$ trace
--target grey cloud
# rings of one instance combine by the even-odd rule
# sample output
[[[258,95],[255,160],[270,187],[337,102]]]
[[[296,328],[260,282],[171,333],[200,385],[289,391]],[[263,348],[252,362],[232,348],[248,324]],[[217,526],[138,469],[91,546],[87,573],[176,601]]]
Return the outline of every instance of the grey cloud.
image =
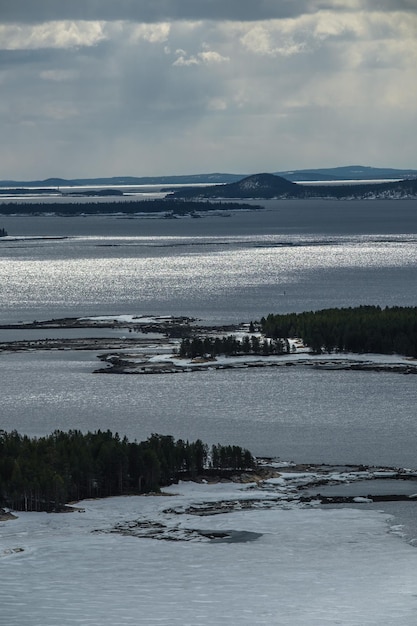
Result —
[[[388,11],[395,12],[400,11],[417,13],[417,0],[381,0],[377,3],[373,0],[366,0],[364,8],[369,11]]]
[[[14,68],[19,71],[34,70],[39,66],[42,70],[51,67],[58,67],[64,70],[71,69],[82,59],[85,63],[88,58],[95,58],[101,59],[104,50],[108,45],[106,41],[95,46],[84,48],[81,51],[75,48],[71,49],[54,49],[48,48],[5,50],[0,49],[0,68],[4,71],[10,68]]]
[[[31,64],[34,62],[44,63],[44,53],[39,53],[34,56],[33,51],[21,50],[16,50],[11,51],[7,50],[0,50],[0,66],[3,71],[7,68],[15,66]]]
[[[311,13],[321,8],[339,9],[341,3],[321,0],[176,0],[38,0],[34,2],[30,0],[0,0],[0,21],[7,22],[35,23],[56,20],[128,20],[144,22],[153,22],[177,20],[216,20],[253,21],[294,17],[307,13]],[[402,4],[407,4],[406,0],[402,0]],[[345,7],[349,7],[348,0]]]
[[[0,165],[3,178],[38,178],[52,175],[73,176],[89,175],[193,173],[218,170],[248,172],[356,161],[359,153],[367,163],[411,166],[415,161],[415,143],[410,129],[417,128],[415,101],[417,92],[413,81],[417,45],[408,40],[413,37],[413,20],[389,14],[390,9],[414,8],[415,2],[369,2],[369,11],[383,9],[389,16],[347,15],[311,15],[318,7],[340,9],[357,6],[356,1],[276,0],[137,0],[133,1],[87,0],[0,0],[0,19],[32,21],[34,25],[19,29],[21,38],[55,29],[53,24],[34,24],[44,20],[73,19],[132,20],[125,24],[60,24],[56,29],[86,32],[102,29],[103,38],[91,43],[63,48],[43,48],[0,50],[0,126],[2,130]],[[309,12],[311,17],[289,23],[253,24],[249,20],[295,15]],[[138,25],[134,22],[172,21],[165,37],[149,37],[149,32],[163,30],[163,26]],[[306,45],[304,53],[289,55],[268,53],[293,43]],[[229,17],[249,23],[225,25],[219,21]],[[180,20],[204,18],[201,23],[190,25]],[[389,36],[382,43],[378,40],[388,24]],[[14,27],[3,29],[3,46],[7,44],[5,34]],[[250,47],[243,38],[251,32]],[[45,46],[41,35],[35,42]],[[181,54],[185,62],[175,64]],[[383,72],[370,71],[375,66]]]
[[[13,68],[20,71],[24,68],[35,69],[38,65],[42,70],[46,66],[51,63],[56,66],[67,68],[71,68],[75,54],[70,51],[57,49],[52,50],[44,48],[34,50],[0,50],[0,68],[4,71],[10,68]],[[88,54],[96,53],[96,49],[88,50]]]

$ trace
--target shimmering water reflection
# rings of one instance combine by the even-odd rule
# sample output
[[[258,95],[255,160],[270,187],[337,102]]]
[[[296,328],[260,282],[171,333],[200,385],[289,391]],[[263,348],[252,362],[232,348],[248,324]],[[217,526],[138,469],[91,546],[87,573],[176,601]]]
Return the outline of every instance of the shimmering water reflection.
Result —
[[[114,217],[50,217],[2,217],[2,224],[14,238],[0,240],[0,322],[109,314],[160,315],[183,315],[196,317],[210,323],[250,321],[272,312],[288,312],[365,304],[415,306],[417,302],[417,214],[414,201],[391,202],[273,201],[264,203],[268,210],[189,220],[121,219]],[[109,428],[139,439],[155,432],[188,438],[244,444],[258,454],[270,454],[303,461],[381,463],[416,466],[415,378],[392,374],[363,372],[314,372],[307,370],[255,370],[138,377],[92,375],[98,363],[94,354],[52,353],[1,354],[0,369],[2,380],[2,414],[0,428],[15,428],[29,434],[45,434],[56,428]]]
[[[106,313],[167,314],[190,315],[235,321],[257,318],[272,311],[297,311],[328,306],[342,306],[366,303],[386,305],[414,304],[417,294],[417,257],[415,240],[407,236],[390,241],[340,237],[331,243],[311,237],[301,245],[293,237],[291,246],[277,237],[266,236],[227,241],[207,238],[194,241],[186,236],[173,242],[165,237],[153,238],[151,243],[140,238],[119,239],[89,237],[55,241],[43,240],[29,245],[24,241],[14,242],[12,246],[2,246],[0,262],[0,314],[3,321]]]
[[[208,442],[234,443],[248,447],[256,454],[278,456],[288,460],[312,462],[380,464],[416,467],[417,431],[415,412],[417,393],[414,377],[387,373],[309,370],[301,368],[260,369],[200,372],[184,374],[138,376],[96,375],[91,373],[98,363],[93,353],[55,353],[11,354],[0,362],[0,374],[3,382],[2,403],[2,426],[6,431],[15,428],[31,435],[47,434],[57,428],[62,429],[76,428],[81,430],[110,429],[140,440],[155,431],[187,439],[200,438]]]

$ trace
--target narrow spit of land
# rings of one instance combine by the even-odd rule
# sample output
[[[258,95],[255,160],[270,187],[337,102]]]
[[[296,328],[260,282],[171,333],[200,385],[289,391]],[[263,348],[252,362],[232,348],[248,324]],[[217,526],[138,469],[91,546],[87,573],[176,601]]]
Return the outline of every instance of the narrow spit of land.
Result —
[[[101,316],[57,319],[5,325],[0,325],[0,331],[11,331],[10,339],[0,341],[0,352],[13,352],[47,350],[95,351],[102,365],[93,371],[97,374],[127,374],[132,375],[186,373],[215,369],[222,370],[241,368],[290,367],[305,367],[330,370],[353,370],[417,374],[417,359],[412,356],[405,332],[402,328],[399,335],[404,348],[403,352],[390,352],[383,354],[370,350],[353,351],[340,349],[333,343],[331,349],[327,335],[322,341],[329,345],[326,352],[319,339],[326,332],[322,329],[320,334],[309,326],[305,333],[308,337],[308,344],[300,337],[294,337],[295,317],[312,316],[322,324],[323,312],[291,316],[268,316],[259,322],[217,326],[204,325],[198,320],[189,317],[130,315]],[[44,333],[43,337],[30,337],[30,330]],[[372,307],[359,307],[365,309],[368,324]],[[25,333],[25,338],[19,338],[19,333]],[[77,331],[82,331],[83,336],[77,336]],[[366,335],[362,343],[367,346]],[[386,311],[378,310],[386,317]],[[300,326],[297,331],[304,331]]]

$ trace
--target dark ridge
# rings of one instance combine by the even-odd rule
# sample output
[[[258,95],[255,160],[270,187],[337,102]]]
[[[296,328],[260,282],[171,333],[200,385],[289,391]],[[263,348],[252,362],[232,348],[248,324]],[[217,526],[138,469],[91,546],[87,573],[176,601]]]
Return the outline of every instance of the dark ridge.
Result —
[[[205,184],[212,183],[229,183],[241,179],[244,175],[239,174],[219,173],[211,173],[209,174],[183,175],[152,176],[144,177],[124,176],[89,178],[66,179],[53,177],[42,180],[23,181],[7,180],[0,181],[0,187],[62,187],[97,185],[159,185],[174,184],[201,183]]]
[[[409,169],[380,168],[358,165],[351,165],[332,168],[313,168],[302,170],[284,171],[275,173],[278,175],[293,181],[305,181],[310,180],[314,181],[327,180],[366,180],[389,179],[405,179],[417,177],[417,170]]]
[[[59,177],[50,177],[40,180],[23,181],[9,180],[0,180],[0,187],[48,187],[102,185],[156,185],[187,184],[232,183],[246,178],[247,174],[215,172],[211,173],[157,176],[122,176],[87,178],[79,178],[67,179]],[[274,172],[274,175],[293,181],[308,180],[314,181],[327,180],[353,180],[388,179],[408,179],[417,177],[417,170],[409,169],[379,168],[357,165],[351,165],[333,168],[312,168]]]
[[[373,183],[333,185],[317,185],[311,186],[293,183],[279,176],[264,173],[250,176],[235,183],[195,188],[189,187],[176,190],[170,194],[170,198],[202,198],[206,199],[215,198],[253,199],[290,198],[306,199],[311,198],[346,199],[384,199],[413,198],[417,197],[417,178],[408,180],[395,181],[384,183]]]

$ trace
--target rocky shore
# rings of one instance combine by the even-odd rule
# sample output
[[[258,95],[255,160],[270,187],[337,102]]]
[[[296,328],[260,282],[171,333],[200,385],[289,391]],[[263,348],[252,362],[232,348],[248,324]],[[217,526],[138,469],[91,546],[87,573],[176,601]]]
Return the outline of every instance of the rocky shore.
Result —
[[[315,354],[294,339],[290,353],[265,356],[261,354],[210,357],[206,355],[194,358],[179,358],[178,349],[182,338],[204,336],[219,337],[230,335],[244,336],[250,333],[248,324],[210,326],[201,324],[195,318],[167,316],[109,315],[92,317],[68,318],[0,325],[0,331],[11,331],[13,338],[7,341],[0,341],[0,352],[15,352],[45,350],[90,351],[95,352],[102,365],[94,370],[95,374],[141,375],[156,374],[169,374],[249,368],[266,368],[299,367],[323,370],[338,370],[399,373],[404,375],[417,374],[417,360],[396,355]],[[37,335],[30,339],[31,331],[36,331]],[[26,335],[19,339],[19,333]]]
[[[340,505],[372,507],[373,503],[392,502],[410,502],[413,507],[417,502],[417,473],[407,469],[380,467],[312,465],[285,463],[268,459],[258,459],[258,466],[252,471],[228,473],[208,471],[190,481],[211,485],[218,483],[240,483],[241,487],[235,493],[235,497],[211,498],[199,498],[193,501],[164,508],[157,519],[144,516],[119,522],[110,528],[96,529],[95,533],[111,533],[162,541],[244,542],[256,540],[262,534],[225,530],[215,532],[200,528],[191,522],[192,518],[204,518],[250,510],[262,510],[304,508],[318,508],[328,505],[334,507]],[[329,489],[337,489],[338,495],[330,496],[320,493]]]
[[[11,520],[16,519],[16,516],[12,513],[9,511],[2,508],[0,508],[0,522],[8,521]]]
[[[131,375],[187,373],[199,371],[240,369],[247,368],[268,368],[297,367],[326,370],[332,370],[385,372],[405,374],[417,374],[417,363],[384,363],[351,359],[333,361],[332,358],[316,360],[311,359],[299,360],[292,359],[290,354],[276,360],[269,357],[262,357],[252,360],[247,360],[243,357],[230,358],[229,361],[213,359],[186,360],[182,363],[177,360],[152,361],[144,359],[137,360],[133,355],[102,355],[98,358],[106,363],[107,367],[95,369],[93,373],[104,374],[127,374]]]

